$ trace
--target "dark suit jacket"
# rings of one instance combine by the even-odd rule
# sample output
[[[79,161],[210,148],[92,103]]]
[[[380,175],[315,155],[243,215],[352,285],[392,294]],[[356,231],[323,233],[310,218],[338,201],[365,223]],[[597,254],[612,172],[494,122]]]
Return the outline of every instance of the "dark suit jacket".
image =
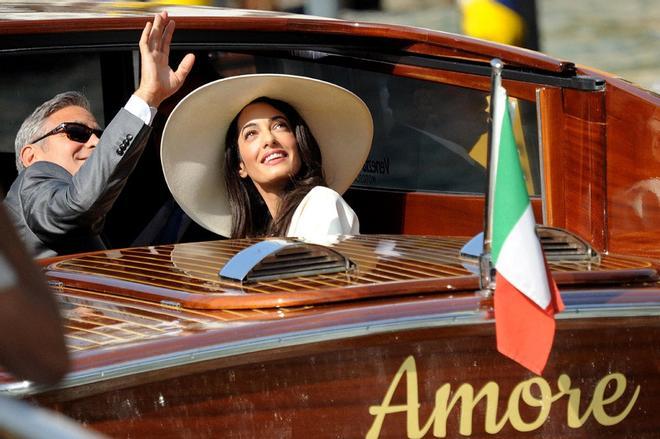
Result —
[[[105,217],[118,196],[141,154],[147,141],[150,129],[143,121],[123,108],[109,124],[94,151],[74,176],[59,165],[49,162],[37,162],[22,171],[12,185],[4,202],[22,239],[33,256],[40,258],[105,248],[100,236]]]

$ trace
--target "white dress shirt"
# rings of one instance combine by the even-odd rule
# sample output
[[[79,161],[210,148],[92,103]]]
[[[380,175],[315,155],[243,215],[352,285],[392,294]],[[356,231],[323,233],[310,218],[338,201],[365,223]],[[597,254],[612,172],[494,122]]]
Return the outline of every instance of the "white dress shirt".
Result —
[[[158,110],[154,107],[151,107],[141,98],[135,95],[132,95],[127,102],[124,108],[135,116],[141,119],[147,125],[151,125],[152,122]]]

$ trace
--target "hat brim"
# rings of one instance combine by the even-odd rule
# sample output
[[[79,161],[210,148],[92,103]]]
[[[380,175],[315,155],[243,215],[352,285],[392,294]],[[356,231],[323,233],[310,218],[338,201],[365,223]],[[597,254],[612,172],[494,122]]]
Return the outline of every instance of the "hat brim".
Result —
[[[369,153],[373,136],[373,122],[368,107],[359,97],[347,90],[334,84],[306,77],[275,74],[254,74],[221,79],[207,84],[195,90],[179,102],[168,118],[163,132],[161,144],[161,163],[168,188],[181,208],[196,222],[207,229],[223,236],[229,236],[231,229],[231,217],[224,179],[225,136],[231,122],[244,107],[255,99],[263,96],[284,101],[293,106],[306,122],[319,145],[322,154],[324,174],[329,187],[341,194],[347,190],[358,175]]]

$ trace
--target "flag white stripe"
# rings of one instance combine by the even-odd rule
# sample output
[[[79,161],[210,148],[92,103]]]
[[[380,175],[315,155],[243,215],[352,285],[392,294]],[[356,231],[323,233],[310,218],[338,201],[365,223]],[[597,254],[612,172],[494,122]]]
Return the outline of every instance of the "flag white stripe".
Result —
[[[509,234],[502,246],[496,266],[497,272],[506,278],[509,282],[543,309],[547,308],[551,300],[549,287],[542,250],[537,236],[535,232],[535,220],[530,203]]]
[[[491,124],[491,136],[495,144],[491,148],[491,155],[489,164],[490,168],[488,171],[489,177],[488,191],[489,205],[487,208],[492,210],[488,215],[488,223],[487,227],[492,231],[493,227],[494,212],[493,212],[495,196],[495,177],[498,171],[499,155],[502,125],[504,116],[504,106],[507,99],[507,95],[506,91],[503,87],[499,87],[493,92],[497,94],[495,98],[495,105],[493,109],[493,118]]]

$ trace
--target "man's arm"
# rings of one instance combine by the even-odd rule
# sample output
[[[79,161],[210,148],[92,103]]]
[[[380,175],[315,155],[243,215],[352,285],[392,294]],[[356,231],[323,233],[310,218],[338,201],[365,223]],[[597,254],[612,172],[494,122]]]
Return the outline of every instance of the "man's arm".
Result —
[[[19,196],[28,227],[48,246],[61,240],[63,235],[78,229],[82,234],[99,233],[105,216],[115,202],[137,162],[146,144],[151,129],[140,119],[123,108],[109,124],[94,151],[76,174],[72,176],[57,164],[46,162],[36,162],[24,171]]]
[[[135,100],[142,100],[145,105],[153,109],[180,88],[191,69],[194,62],[194,55],[187,54],[174,72],[168,65],[170,45],[175,24],[164,12],[155,16],[154,21],[146,24],[139,42],[141,57],[141,82],[125,109],[121,110],[109,124],[91,156],[73,177],[68,176],[51,163],[35,163],[26,170],[21,189],[21,206],[30,229],[46,244],[56,242],[64,234],[80,229],[81,233],[98,233],[105,217],[123,188],[146,144],[151,129],[144,124],[150,123],[153,116],[136,111]]]

